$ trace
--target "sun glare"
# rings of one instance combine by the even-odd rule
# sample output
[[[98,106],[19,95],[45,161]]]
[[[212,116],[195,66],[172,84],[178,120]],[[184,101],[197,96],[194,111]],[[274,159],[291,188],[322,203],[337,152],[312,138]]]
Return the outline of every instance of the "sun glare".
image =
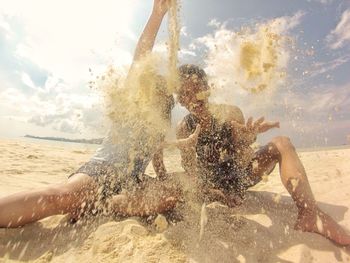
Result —
[[[23,33],[20,37],[23,39],[17,46],[17,54],[22,57],[29,59],[41,67],[47,69],[62,78],[69,82],[80,81],[80,78],[87,72],[86,65],[99,67],[102,64],[106,64],[106,58],[114,56],[116,54],[123,54],[118,58],[119,64],[124,64],[128,63],[129,57],[126,50],[119,50],[118,46],[120,38],[127,38],[134,39],[133,34],[129,26],[132,16],[135,4],[135,0],[114,0],[92,1],[70,1],[66,0],[60,1],[48,1],[44,0],[24,1],[15,1],[8,1],[2,6],[7,13],[17,18],[24,27]]]

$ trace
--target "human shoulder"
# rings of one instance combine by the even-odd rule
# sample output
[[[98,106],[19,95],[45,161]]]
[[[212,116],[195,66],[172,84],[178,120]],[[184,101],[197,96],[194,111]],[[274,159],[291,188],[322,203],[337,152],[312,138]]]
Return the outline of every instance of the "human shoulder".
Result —
[[[215,119],[219,120],[218,121],[223,123],[233,121],[233,120],[240,123],[244,123],[244,118],[243,114],[241,110],[238,106],[225,104],[210,104],[210,111]]]

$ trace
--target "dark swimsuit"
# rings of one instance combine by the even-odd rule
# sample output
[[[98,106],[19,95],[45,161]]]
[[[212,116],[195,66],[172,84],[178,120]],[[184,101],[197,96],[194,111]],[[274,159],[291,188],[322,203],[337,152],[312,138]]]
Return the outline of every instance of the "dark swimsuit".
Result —
[[[197,164],[202,182],[206,187],[208,184],[212,187],[217,188],[226,192],[234,192],[243,195],[246,190],[257,183],[257,181],[251,179],[252,169],[252,161],[247,167],[242,168],[237,157],[236,148],[232,139],[232,129],[227,123],[221,124],[213,117],[212,117],[210,130],[202,130],[199,135],[196,148],[197,160]],[[190,114],[184,118],[188,130],[192,133],[194,132],[199,121],[194,115]]]

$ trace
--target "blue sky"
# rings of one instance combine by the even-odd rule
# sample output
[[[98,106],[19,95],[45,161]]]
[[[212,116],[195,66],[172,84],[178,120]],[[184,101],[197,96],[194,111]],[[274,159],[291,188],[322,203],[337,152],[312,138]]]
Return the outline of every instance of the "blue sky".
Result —
[[[129,65],[133,50],[151,9],[152,1],[123,0],[83,1],[55,1],[35,0],[31,1],[9,0],[0,0],[0,107],[0,137],[14,137],[27,134],[70,137],[74,138],[99,136],[104,133],[103,119],[101,113],[103,106],[98,93],[87,84],[94,76],[104,71],[108,65]],[[278,21],[277,32],[282,35],[290,37],[294,43],[284,45],[281,57],[282,65],[287,74],[286,79],[275,87],[273,92],[253,96],[228,84],[219,92],[213,92],[213,101],[239,105],[247,117],[265,115],[267,119],[281,120],[281,129],[262,136],[261,141],[265,142],[275,135],[289,135],[297,146],[338,145],[346,143],[350,127],[350,2],[337,0],[200,0],[182,1],[180,11],[181,37],[180,63],[196,63],[207,69],[213,79],[227,78],[233,81],[241,77],[224,70],[220,61],[223,51],[215,51],[212,46],[229,46],[220,36],[232,36],[245,27],[256,29],[258,24],[272,25]],[[162,27],[155,50],[161,53],[166,52],[167,29],[166,20]],[[187,112],[178,106],[174,112],[174,122],[178,121]]]

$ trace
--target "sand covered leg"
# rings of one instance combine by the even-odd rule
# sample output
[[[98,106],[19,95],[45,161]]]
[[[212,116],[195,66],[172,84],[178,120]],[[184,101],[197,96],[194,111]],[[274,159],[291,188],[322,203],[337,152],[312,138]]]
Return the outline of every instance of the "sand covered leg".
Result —
[[[278,162],[279,164],[281,181],[288,191],[293,199],[298,209],[298,217],[295,225],[295,229],[310,232],[318,233],[341,245],[350,245],[350,237],[342,227],[338,224],[328,215],[320,210],[317,205],[314,197],[304,168],[296,152],[294,147],[288,138],[284,137],[276,137],[267,145],[258,151],[254,160],[259,165],[254,165],[253,177],[261,177],[270,173]]]
[[[344,229],[333,219],[328,215],[322,211],[318,207],[314,210],[306,209],[299,211],[298,217],[297,221],[295,225],[295,229],[303,231],[316,233],[320,234],[326,237],[340,245],[347,246],[350,244],[350,237]]]
[[[272,144],[276,147],[271,146],[270,151],[273,152],[275,147],[278,154],[278,159],[280,170],[280,174],[282,182],[292,197],[298,209],[298,217],[295,228],[304,231],[318,233],[341,245],[350,245],[350,237],[341,226],[334,221],[330,216],[323,212],[318,208],[314,197],[304,168],[296,152],[294,147],[289,139],[285,137],[277,137],[272,140]]]
[[[97,195],[96,190],[98,188],[91,177],[84,174],[76,174],[65,183],[36,190],[28,191],[15,194],[0,199],[0,227],[19,227],[34,222],[52,215],[72,213],[76,213],[76,210],[81,209]]]

